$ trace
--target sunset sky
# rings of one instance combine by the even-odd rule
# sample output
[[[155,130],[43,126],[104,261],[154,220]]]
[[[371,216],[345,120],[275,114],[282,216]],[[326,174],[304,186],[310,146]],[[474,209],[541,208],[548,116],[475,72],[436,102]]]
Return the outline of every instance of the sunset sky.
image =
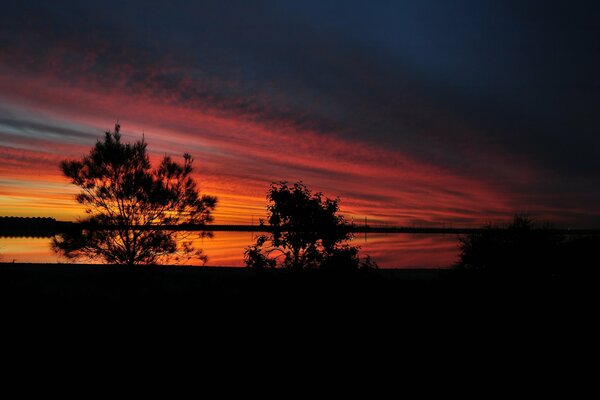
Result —
[[[342,211],[349,217],[390,224],[471,226],[510,218],[516,212],[527,212],[562,226],[600,228],[600,15],[591,2],[431,0],[411,1],[24,1],[3,3],[0,15],[0,215],[51,216],[61,220],[74,220],[83,213],[72,199],[77,190],[59,173],[59,160],[83,156],[119,120],[126,141],[145,137],[153,156],[193,154],[201,190],[219,196],[215,223],[248,223],[265,214],[265,194],[270,182],[303,180],[310,188],[341,199]]]

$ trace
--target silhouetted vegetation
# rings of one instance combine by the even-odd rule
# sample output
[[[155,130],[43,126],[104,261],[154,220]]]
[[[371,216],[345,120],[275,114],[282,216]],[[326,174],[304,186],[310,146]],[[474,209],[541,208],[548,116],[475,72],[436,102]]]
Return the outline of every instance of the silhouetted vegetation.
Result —
[[[97,142],[88,155],[79,160],[61,162],[61,168],[65,176],[82,190],[76,197],[77,202],[85,206],[88,217],[82,221],[83,230],[77,227],[53,239],[53,250],[69,258],[99,258],[108,263],[133,265],[138,264],[153,264],[161,260],[178,260],[195,256],[205,259],[200,250],[194,249],[191,241],[184,232],[165,230],[163,226],[182,224],[204,225],[212,220],[211,213],[214,209],[217,201],[215,197],[200,194],[191,174],[193,159],[186,153],[182,164],[174,161],[166,155],[157,168],[152,170],[147,150],[147,145],[143,139],[132,144],[121,142],[120,126],[116,124],[114,132],[106,132],[104,140]]]
[[[50,237],[54,235],[60,225],[54,218],[44,217],[11,217],[5,216],[0,218],[0,237],[26,236],[31,237]]]
[[[359,248],[343,243],[351,239],[352,235],[343,216],[339,215],[339,199],[328,199],[321,192],[313,193],[300,181],[290,186],[286,181],[271,185],[267,195],[268,222],[272,233],[257,237],[255,244],[245,249],[245,262],[248,267],[257,269],[281,267],[293,270],[318,269],[335,271],[344,270],[354,270],[362,268],[376,268],[376,264],[368,257],[364,262],[359,259]]]
[[[592,273],[597,260],[596,250],[600,244],[600,238],[595,235],[571,235],[552,229],[550,225],[537,223],[529,216],[516,215],[511,223],[504,227],[489,225],[482,230],[463,236],[459,238],[460,258],[457,265],[459,269],[505,275],[509,274],[516,277],[524,275],[555,276],[563,276],[571,274]]]

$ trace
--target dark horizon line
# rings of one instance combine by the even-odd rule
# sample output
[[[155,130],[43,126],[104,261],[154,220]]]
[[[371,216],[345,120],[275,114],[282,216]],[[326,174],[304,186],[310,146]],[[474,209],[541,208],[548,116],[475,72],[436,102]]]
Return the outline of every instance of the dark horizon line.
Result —
[[[118,226],[92,226],[78,222],[64,221],[58,221],[50,217],[0,217],[0,236],[6,236],[7,231],[16,231],[36,233],[43,232],[47,234],[51,232],[58,233],[66,230],[75,229],[79,226],[94,229],[123,229],[193,231],[220,231],[243,232],[271,232],[275,229],[269,225],[220,224],[211,225],[207,224],[150,225],[144,226],[133,225],[129,226],[122,225]],[[402,226],[345,224],[348,231],[354,233],[400,233],[423,234],[470,234],[489,230],[491,228],[481,227],[477,228],[455,227],[414,227]],[[557,234],[588,235],[600,235],[600,229],[542,228],[545,230]],[[23,222],[42,222],[33,226],[29,224],[2,224],[8,219]],[[496,230],[503,230],[503,227],[492,227]]]

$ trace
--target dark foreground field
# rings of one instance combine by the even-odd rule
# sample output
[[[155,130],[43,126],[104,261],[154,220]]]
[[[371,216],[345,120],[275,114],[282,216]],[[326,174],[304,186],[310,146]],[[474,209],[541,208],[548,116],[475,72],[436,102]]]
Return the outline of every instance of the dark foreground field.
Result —
[[[172,300],[192,302],[197,301],[207,302],[240,301],[240,306],[258,301],[273,302],[274,306],[285,301],[311,303],[328,300],[369,301],[373,299],[393,298],[410,288],[430,290],[432,286],[451,279],[452,273],[442,270],[384,270],[347,273],[322,273],[318,271],[305,271],[298,273],[280,270],[257,272],[247,268],[174,266],[130,267],[112,265],[66,264],[0,263],[0,285],[2,296],[6,301],[27,301],[35,300],[71,302],[76,301],[120,302],[167,301]]]
[[[348,273],[326,273],[315,271],[296,273],[281,270],[257,272],[243,268],[166,266],[146,267],[129,267],[105,265],[59,264],[18,264],[0,263],[0,293],[4,310],[28,307],[32,309],[59,304],[61,310],[92,306],[112,307],[133,306],[146,311],[163,309],[180,310],[186,308],[205,313],[220,307],[254,310],[303,310],[340,312],[364,310],[389,312],[394,315],[410,314],[416,310],[482,312],[505,308],[524,310],[530,306],[537,312],[556,312],[574,305],[583,306],[596,293],[594,280],[589,277],[519,276],[501,276],[453,270],[377,270]]]
[[[112,368],[129,369],[119,361],[123,356],[151,366],[164,358],[178,360],[172,365],[203,365],[228,372],[240,367],[246,372],[265,367],[262,373],[288,375],[287,366],[307,365],[321,377],[329,377],[335,371],[354,371],[363,380],[366,373],[379,375],[388,372],[387,382],[394,382],[400,365],[426,377],[435,369],[447,373],[466,360],[475,372],[483,365],[507,365],[511,372],[529,376],[528,365],[517,361],[525,356],[539,365],[555,366],[558,356],[584,354],[595,337],[597,292],[595,281],[587,278],[493,276],[446,270],[381,270],[344,274],[271,272],[259,273],[241,268],[157,267],[126,268],[115,266],[40,264],[0,264],[0,294],[3,347],[28,367],[43,354],[54,369],[54,360],[63,360],[66,353],[78,354],[76,366],[103,360]],[[159,371],[171,368],[171,364],[162,363]],[[482,367],[478,373],[488,374]]]

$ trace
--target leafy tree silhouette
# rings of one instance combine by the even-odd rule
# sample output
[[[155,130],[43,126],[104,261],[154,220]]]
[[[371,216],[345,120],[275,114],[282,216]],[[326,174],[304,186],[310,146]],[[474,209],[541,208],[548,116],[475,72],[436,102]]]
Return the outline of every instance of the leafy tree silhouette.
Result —
[[[193,159],[188,153],[184,154],[183,164],[175,162],[168,156],[164,156],[157,169],[152,169],[144,139],[131,144],[121,142],[120,126],[116,123],[114,132],[107,131],[103,140],[97,142],[88,155],[79,160],[66,160],[60,163],[63,174],[82,190],[76,197],[76,201],[84,206],[88,217],[81,221],[85,229],[78,229],[54,237],[52,245],[54,251],[68,258],[99,258],[108,263],[132,265],[141,264],[154,264],[161,260],[181,260],[183,256],[189,259],[195,255],[206,261],[200,250],[194,249],[188,233],[164,229],[164,225],[189,224],[203,225],[212,221],[211,213],[216,205],[216,197],[199,194],[197,186],[191,175]]]
[[[511,223],[504,227],[489,225],[479,232],[472,233],[459,238],[460,256],[458,268],[497,274],[524,275],[551,275],[564,274],[569,269],[574,270],[582,261],[579,256],[589,249],[588,243],[593,243],[593,237],[571,237],[553,230],[550,225],[537,223],[530,215],[516,215]]]
[[[369,258],[364,264],[359,261],[358,252],[359,248],[342,243],[351,239],[352,235],[343,216],[339,215],[339,199],[328,199],[321,192],[313,193],[301,182],[297,182],[290,186],[286,181],[271,184],[267,196],[268,204],[267,209],[270,234],[258,236],[254,244],[246,248],[244,255],[246,266],[258,269],[279,266],[295,270],[316,268],[329,269],[357,269],[363,267],[377,267]],[[262,226],[264,221],[260,220]]]

